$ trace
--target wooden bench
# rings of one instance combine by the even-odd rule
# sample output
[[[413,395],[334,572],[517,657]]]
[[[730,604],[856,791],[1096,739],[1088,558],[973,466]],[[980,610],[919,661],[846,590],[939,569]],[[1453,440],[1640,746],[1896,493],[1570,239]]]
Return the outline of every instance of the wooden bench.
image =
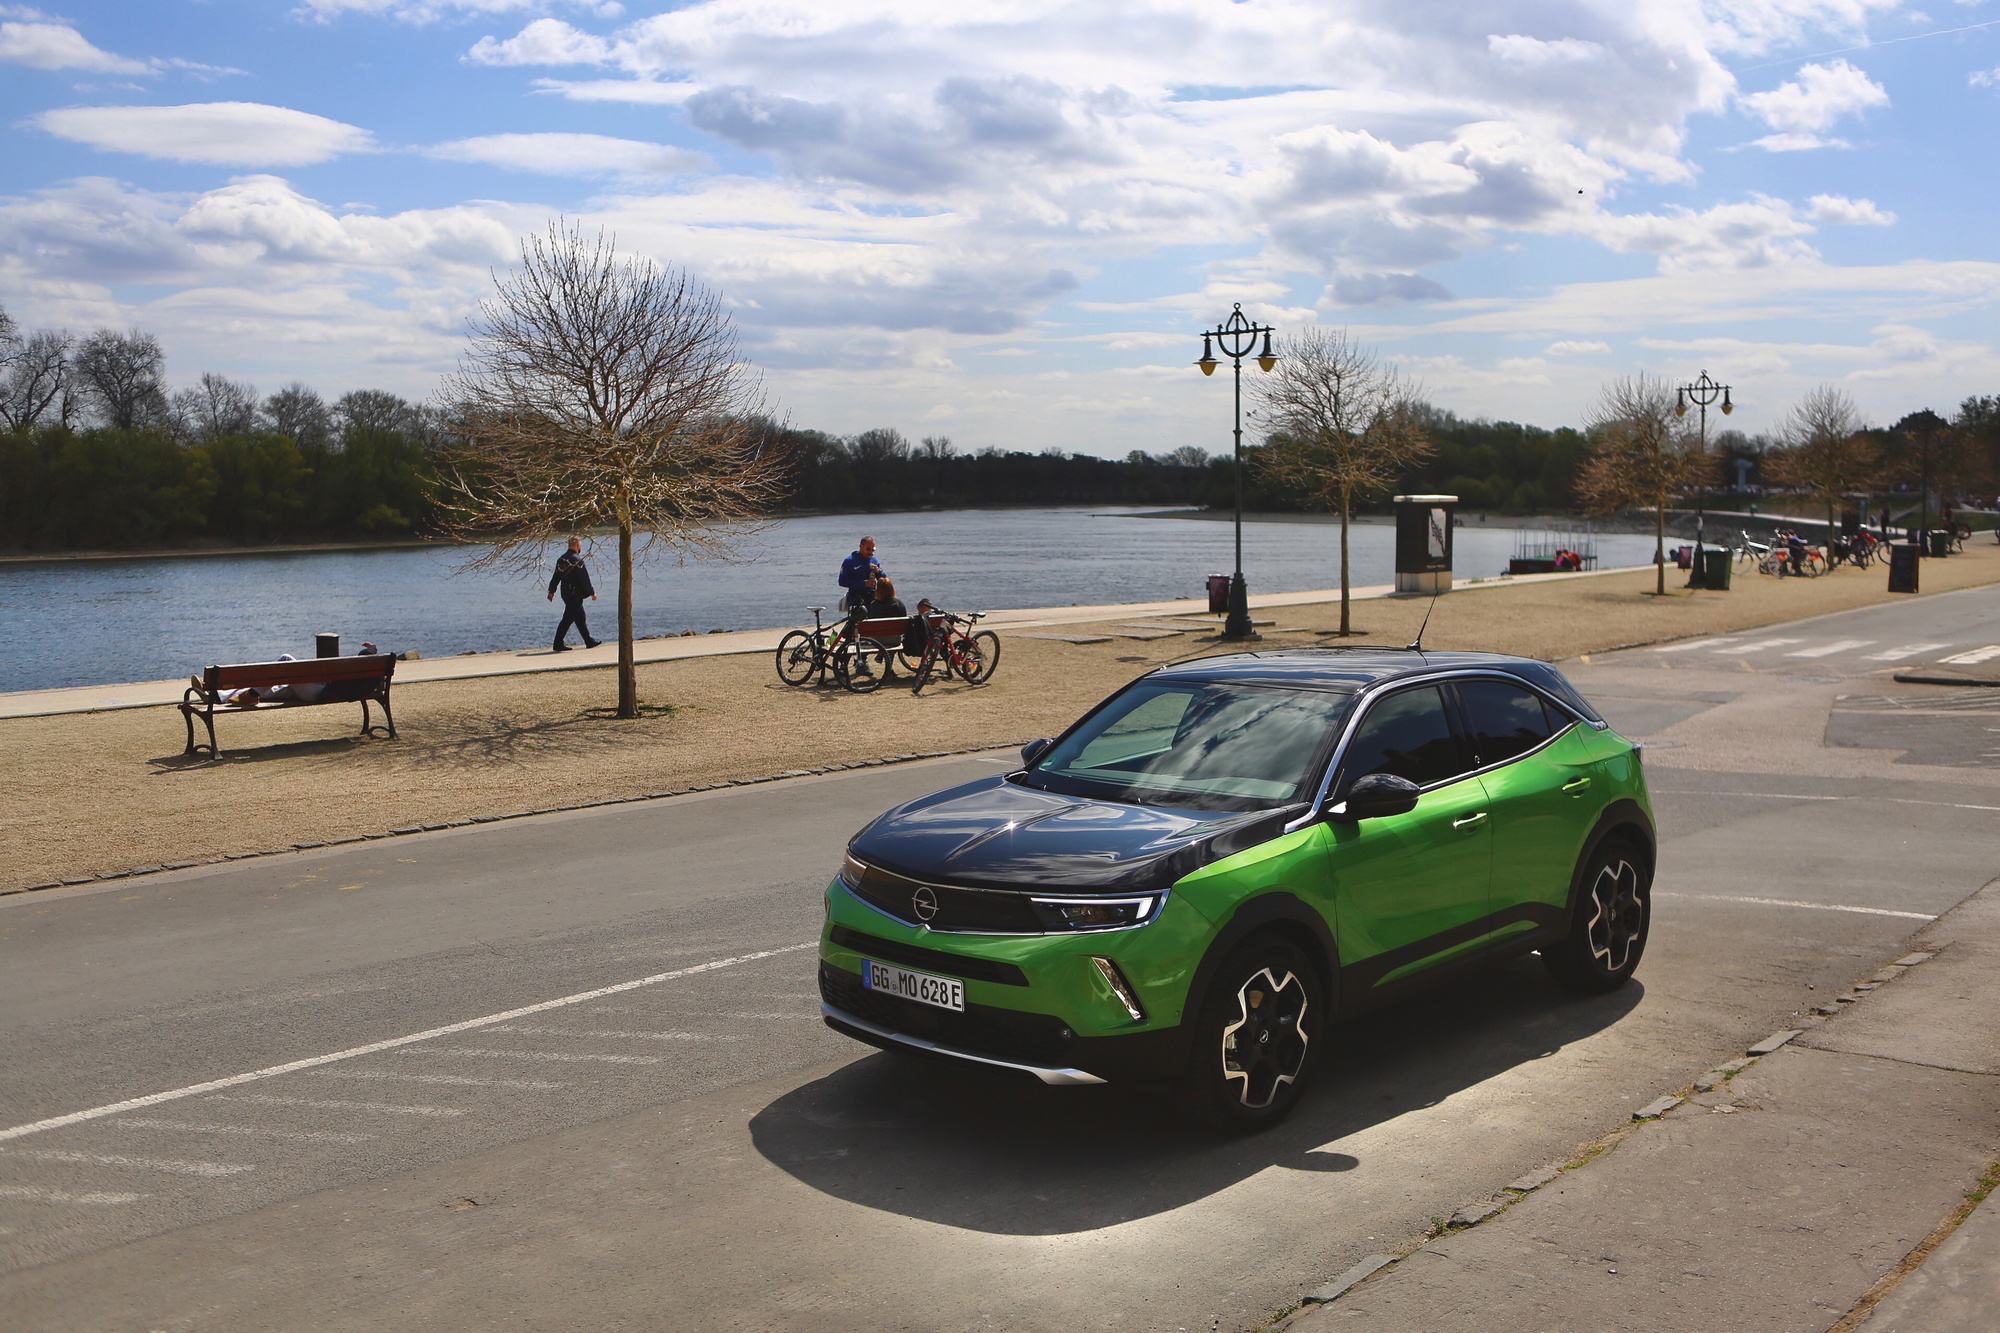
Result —
[[[390,703],[390,687],[396,659],[389,653],[247,664],[208,666],[199,681],[191,680],[179,705],[187,731],[187,755],[206,750],[211,758],[219,757],[214,728],[215,712],[255,712],[283,708],[359,702],[363,710],[362,736],[384,731],[389,739],[396,739]],[[209,734],[206,747],[196,745],[192,722],[199,716]],[[224,697],[236,691],[257,691],[256,701],[245,705]],[[369,713],[370,702],[380,704],[386,725],[374,726]],[[298,697],[294,690],[310,691],[311,698]],[[271,697],[281,686],[288,687],[279,698]]]

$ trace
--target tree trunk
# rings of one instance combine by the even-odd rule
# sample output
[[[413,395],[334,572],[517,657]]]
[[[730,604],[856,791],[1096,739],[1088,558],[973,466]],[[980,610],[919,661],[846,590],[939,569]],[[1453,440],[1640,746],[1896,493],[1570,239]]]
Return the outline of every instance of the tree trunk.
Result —
[[[1655,555],[1656,577],[1656,595],[1665,596],[1664,557],[1664,496],[1656,504],[1656,550]]]
[[[629,506],[621,495],[619,507],[618,671],[618,717],[627,719],[639,717],[634,652],[633,599],[633,527]]]
[[[1340,527],[1340,613],[1339,632],[1342,637],[1350,635],[1350,581],[1349,558],[1349,527],[1351,507],[1351,496],[1348,488],[1343,487],[1341,494]]]

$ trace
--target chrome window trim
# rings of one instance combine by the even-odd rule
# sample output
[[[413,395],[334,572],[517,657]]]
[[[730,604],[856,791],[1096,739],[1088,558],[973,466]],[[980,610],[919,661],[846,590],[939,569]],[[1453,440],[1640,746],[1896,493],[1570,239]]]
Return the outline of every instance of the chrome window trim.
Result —
[[[1163,912],[1171,893],[1169,888],[1092,896],[1054,894],[1023,889],[998,889],[958,885],[922,880],[867,863],[847,851],[847,859],[918,886],[954,892],[1003,895],[1027,898],[1030,902],[1107,903],[1127,902],[1137,899],[1157,899],[1151,912],[1142,919],[1129,924],[1059,930],[1019,931],[940,929],[923,922],[906,920],[879,906],[857,892],[842,873],[836,872],[835,883],[855,901],[891,921],[932,934],[1012,938],[1064,938],[1081,935],[1096,935],[1141,928],[1157,920]]]
[[[1447,667],[1419,675],[1398,677],[1372,684],[1357,692],[1356,705],[1329,760],[1314,799],[1304,814],[1285,825],[1283,832],[1288,834],[1306,827],[1324,814],[1332,783],[1357,729],[1379,698],[1411,687],[1440,684],[1459,679],[1496,679],[1530,691],[1571,721],[1533,748],[1502,761],[1474,768],[1445,780],[1418,788],[1423,794],[1490,772],[1525,758],[1554,743],[1577,722],[1601,731],[1610,729],[1608,722],[1600,724],[1579,715],[1573,708],[1531,682],[1499,667]]]

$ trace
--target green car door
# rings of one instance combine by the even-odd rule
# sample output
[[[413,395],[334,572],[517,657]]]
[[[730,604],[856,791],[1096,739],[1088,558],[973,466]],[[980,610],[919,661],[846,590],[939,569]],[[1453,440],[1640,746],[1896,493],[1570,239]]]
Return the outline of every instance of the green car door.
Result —
[[[1509,679],[1458,679],[1453,685],[1486,792],[1493,830],[1491,896],[1496,939],[1557,921],[1566,903],[1574,867],[1602,799],[1589,729],[1524,685]]]
[[[1475,946],[1487,933],[1492,827],[1484,784],[1472,774],[1473,760],[1438,684],[1419,684],[1372,699],[1346,749],[1336,791],[1370,773],[1390,773],[1423,788],[1415,808],[1403,815],[1331,824],[1328,851],[1335,904],[1334,928],[1343,968],[1353,980],[1370,986],[1392,981],[1447,960]]]

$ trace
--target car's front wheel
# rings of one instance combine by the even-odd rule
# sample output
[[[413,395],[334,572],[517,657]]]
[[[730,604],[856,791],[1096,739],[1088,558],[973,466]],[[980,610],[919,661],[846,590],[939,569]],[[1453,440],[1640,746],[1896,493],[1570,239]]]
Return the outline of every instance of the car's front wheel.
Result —
[[[1232,1133],[1252,1133],[1278,1123],[1292,1110],[1304,1088],[1326,1012],[1315,971],[1301,949],[1276,935],[1256,935],[1234,949],[1215,974],[1192,1031],[1187,1092],[1191,1112],[1200,1123]]]
[[[1568,936],[1542,952],[1544,963],[1558,982],[1581,993],[1607,993],[1630,978],[1644,952],[1650,921],[1650,872],[1645,859],[1632,844],[1613,838],[1592,852],[1585,863]]]

